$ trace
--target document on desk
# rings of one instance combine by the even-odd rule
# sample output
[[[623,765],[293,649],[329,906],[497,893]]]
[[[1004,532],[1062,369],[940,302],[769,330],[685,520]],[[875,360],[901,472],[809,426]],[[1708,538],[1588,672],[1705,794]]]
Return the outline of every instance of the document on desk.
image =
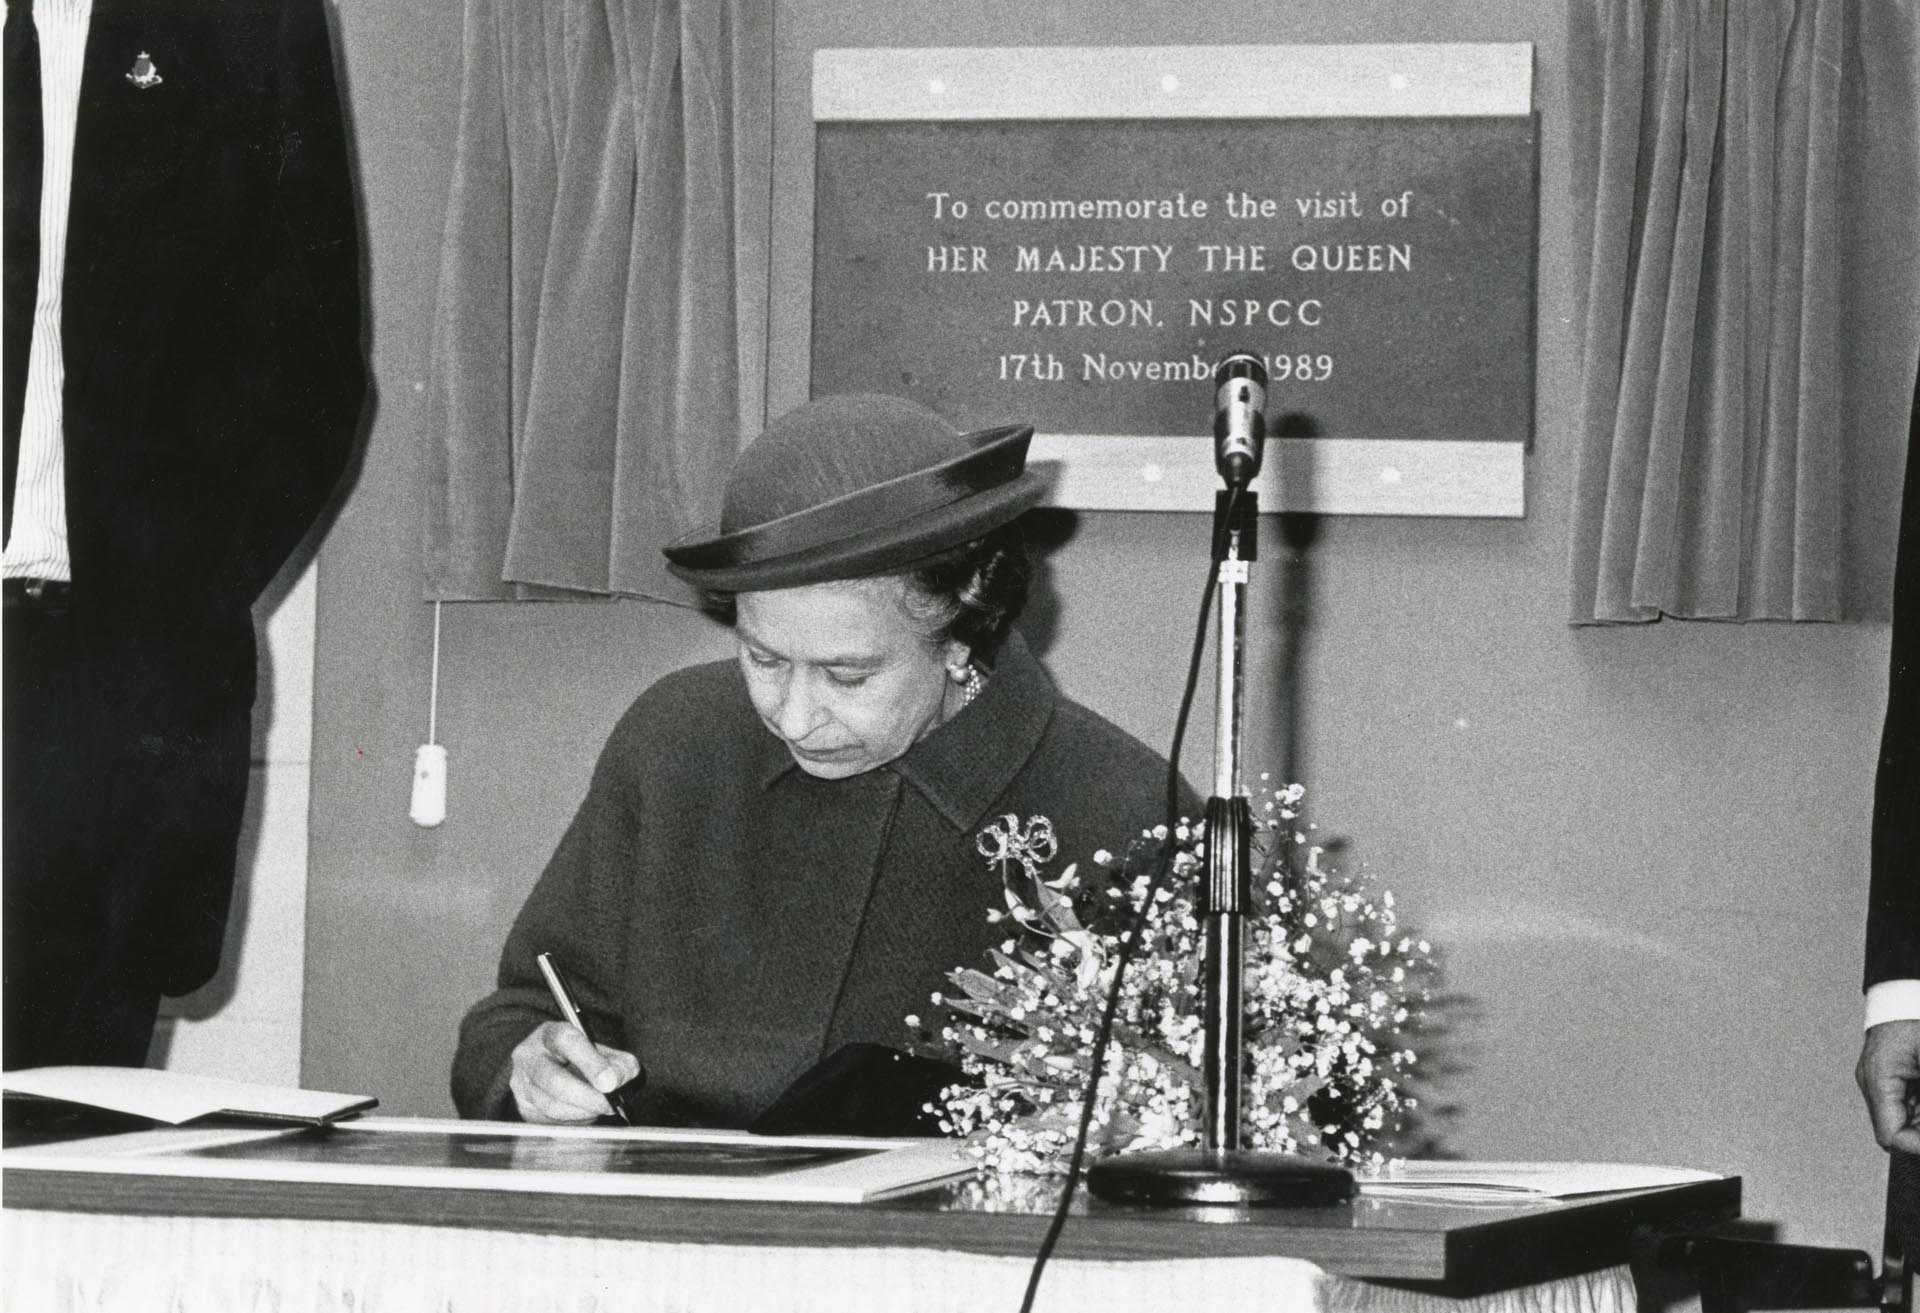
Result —
[[[376,1106],[375,1097],[251,1083],[154,1069],[94,1066],[55,1066],[0,1072],[0,1089],[10,1096],[27,1096],[122,1112],[173,1125],[216,1116],[274,1123],[326,1125]]]
[[[1637,1164],[1558,1162],[1489,1162],[1400,1160],[1374,1173],[1355,1174],[1362,1195],[1383,1198],[1512,1204],[1530,1199],[1547,1200],[1680,1185],[1721,1179],[1719,1174],[1693,1169]]]
[[[379,1188],[486,1191],[506,1195],[638,1196],[771,1201],[860,1203],[910,1193],[977,1170],[952,1139],[863,1139],[845,1136],[761,1136],[739,1131],[579,1126],[367,1117],[308,1132],[218,1127],[157,1130],[10,1150],[0,1154],[5,1171],[72,1171],[208,1181],[241,1180]]]

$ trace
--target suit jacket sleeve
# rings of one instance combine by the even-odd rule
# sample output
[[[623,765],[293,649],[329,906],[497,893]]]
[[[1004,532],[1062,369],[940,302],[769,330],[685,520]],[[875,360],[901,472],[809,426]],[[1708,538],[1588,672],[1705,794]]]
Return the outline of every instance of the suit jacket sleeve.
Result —
[[[1920,384],[1917,380],[1904,491],[1896,575],[1888,699],[1876,782],[1872,840],[1872,868],[1864,982],[1869,987],[1887,980],[1920,978],[1920,471],[1915,470],[1913,434],[1920,431]]]
[[[274,137],[260,145],[275,169],[268,211],[256,216],[267,251],[243,289],[243,321],[251,330],[241,340],[227,389],[211,392],[206,434],[233,512],[224,566],[231,589],[249,601],[269,582],[321,513],[351,461],[367,382],[362,354],[358,219],[325,0],[282,0],[274,17],[270,129]]]

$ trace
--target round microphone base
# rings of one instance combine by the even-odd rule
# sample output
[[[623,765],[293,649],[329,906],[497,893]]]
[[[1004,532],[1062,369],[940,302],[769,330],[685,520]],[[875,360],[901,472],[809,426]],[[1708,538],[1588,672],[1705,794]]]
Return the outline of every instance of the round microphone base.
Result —
[[[1094,1164],[1087,1172],[1087,1186],[1094,1195],[1111,1202],[1161,1206],[1220,1205],[1242,1207],[1269,1206],[1316,1206],[1338,1204],[1354,1198],[1358,1191],[1352,1174],[1346,1169],[1285,1154],[1261,1151],[1192,1149],[1157,1151],[1108,1157]]]

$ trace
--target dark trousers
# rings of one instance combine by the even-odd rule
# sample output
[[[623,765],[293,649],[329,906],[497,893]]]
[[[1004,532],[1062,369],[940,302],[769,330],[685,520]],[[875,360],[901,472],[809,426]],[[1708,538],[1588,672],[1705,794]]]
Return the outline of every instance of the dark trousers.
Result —
[[[7,1069],[54,1064],[142,1065],[147,1054],[160,996],[199,983],[179,979],[180,948],[195,936],[211,941],[196,953],[210,975],[227,909],[249,761],[248,706],[169,707],[158,695],[143,709],[140,672],[84,652],[66,604],[30,601],[9,590],[4,620],[4,799],[0,798],[4,876],[4,1064]]]

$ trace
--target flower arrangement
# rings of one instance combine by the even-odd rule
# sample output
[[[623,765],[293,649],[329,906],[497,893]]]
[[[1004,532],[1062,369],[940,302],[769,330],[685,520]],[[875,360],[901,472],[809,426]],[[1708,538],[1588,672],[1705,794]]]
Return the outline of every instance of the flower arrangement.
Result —
[[[991,970],[964,968],[949,973],[955,992],[935,995],[933,1025],[908,1017],[921,1049],[958,1062],[972,1082],[942,1089],[936,1107],[943,1131],[966,1138],[984,1167],[999,1172],[1063,1171],[1070,1154],[1122,935],[1140,907],[1165,844],[1172,841],[1171,870],[1141,920],[1141,939],[1127,967],[1090,1132],[1090,1148],[1120,1152],[1198,1145],[1204,1112],[1202,933],[1194,908],[1195,878],[1205,864],[1201,824],[1147,830],[1121,855],[1098,851],[1084,875],[1076,863],[1051,878],[1044,868],[1058,853],[1050,821],[1006,816],[981,833],[980,850],[1002,872],[1006,906],[987,915],[1011,934],[991,955]],[[1305,1154],[1363,1167],[1382,1165],[1413,1099],[1405,1087],[1417,1058],[1410,1045],[1432,977],[1431,946],[1400,931],[1392,894],[1330,868],[1300,817],[1301,786],[1272,787],[1265,776],[1253,802],[1253,902],[1244,924],[1243,1142],[1247,1147]]]

